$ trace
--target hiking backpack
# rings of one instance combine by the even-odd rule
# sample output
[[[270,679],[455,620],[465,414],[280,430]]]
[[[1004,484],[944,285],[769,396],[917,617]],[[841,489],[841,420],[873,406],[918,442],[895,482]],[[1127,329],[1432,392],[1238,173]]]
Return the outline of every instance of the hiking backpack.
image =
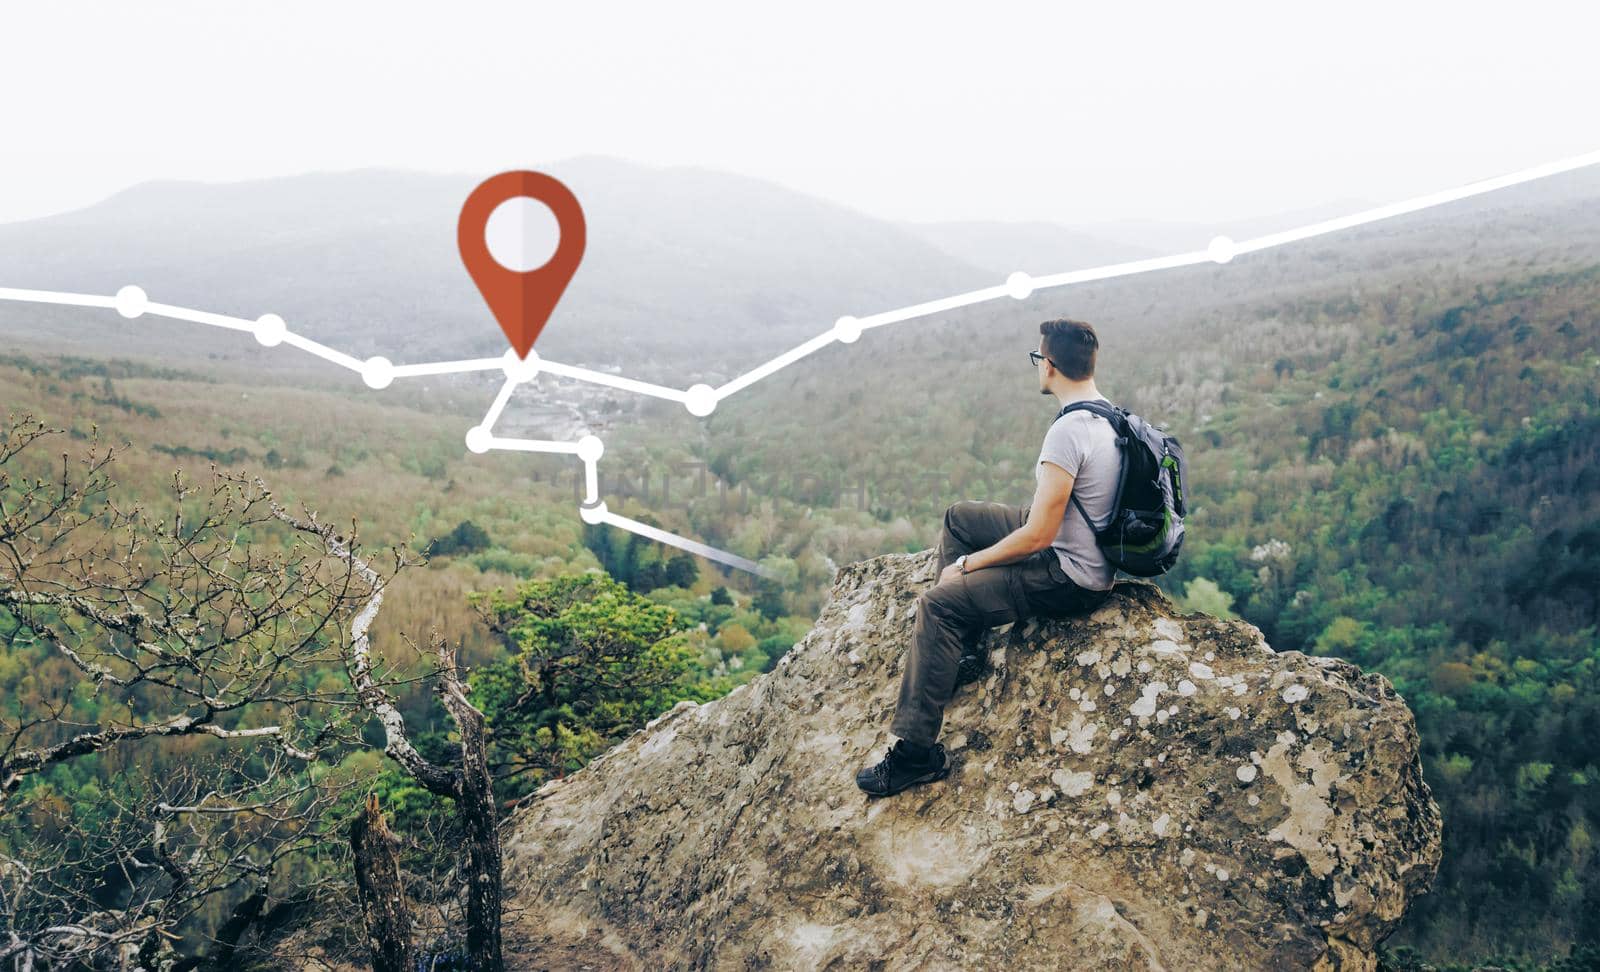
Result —
[[[1088,410],[1107,419],[1115,429],[1122,460],[1113,512],[1105,525],[1096,527],[1073,490],[1071,498],[1110,563],[1123,572],[1140,577],[1152,577],[1168,571],[1175,563],[1184,538],[1185,492],[1188,483],[1186,459],[1178,439],[1125,409],[1100,400],[1071,402],[1058,412],[1056,420],[1074,410]]]

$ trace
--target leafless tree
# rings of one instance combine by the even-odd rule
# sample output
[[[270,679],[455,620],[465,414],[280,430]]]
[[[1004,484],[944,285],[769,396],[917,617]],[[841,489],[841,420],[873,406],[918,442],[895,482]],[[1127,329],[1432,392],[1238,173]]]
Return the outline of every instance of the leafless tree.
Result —
[[[435,686],[462,739],[460,765],[438,766],[416,751],[390,690],[407,680],[374,656],[369,635],[390,579],[417,559],[395,547],[386,578],[360,550],[353,529],[340,531],[308,512],[289,514],[259,480],[215,470],[200,485],[174,475],[160,515],[118,503],[108,471],[114,451],[91,442],[82,458],[30,463],[29,447],[58,432],[25,417],[0,430],[0,632],[12,657],[28,657],[37,667],[0,706],[0,961],[17,968],[93,967],[186,969],[231,962],[249,930],[272,921],[332,871],[328,862],[304,866],[328,850],[345,821],[328,820],[329,810],[349,788],[367,785],[329,768],[360,744],[360,727],[375,715],[385,731],[385,752],[426,789],[454,801],[469,853],[461,877],[473,967],[500,969],[500,851],[480,712],[470,704],[450,647],[434,638]],[[123,767],[91,821],[79,820],[51,789],[51,771],[91,757],[102,776],[108,763]]]
[[[161,514],[119,503],[109,473],[115,451],[91,440],[80,460],[61,453],[58,464],[37,454],[55,431],[26,416],[0,429],[0,631],[7,655],[30,664],[0,703],[0,967],[39,969],[70,966],[182,969],[231,960],[247,931],[305,890],[301,876],[328,868],[279,866],[288,856],[320,853],[326,812],[351,780],[339,772],[310,773],[310,764],[358,745],[359,704],[346,685],[307,677],[344,668],[347,623],[371,599],[371,584],[316,544],[284,540],[270,495],[259,482],[214,470],[199,484],[174,475]],[[87,818],[56,790],[51,772],[88,759],[96,803]]]
[[[211,911],[217,954],[233,952],[245,928],[264,913],[267,891],[283,858],[306,848],[335,794],[336,778],[314,781],[305,768],[320,755],[352,743],[355,707],[347,689],[307,684],[306,672],[338,670],[344,658],[344,624],[371,594],[368,582],[312,545],[272,543],[262,532],[273,520],[273,503],[259,483],[215,471],[199,485],[174,475],[162,515],[118,503],[108,472],[115,452],[92,441],[79,461],[63,453],[53,472],[24,469],[27,449],[59,431],[25,417],[0,430],[0,611],[10,652],[35,666],[0,708],[0,921],[5,922],[0,958],[21,969],[69,965],[153,967],[160,958],[191,968],[196,960],[173,959],[173,945]],[[102,777],[94,819],[79,819],[48,783],[50,770],[93,757]]]
[[[346,793],[371,784],[330,768],[361,744],[359,728],[375,715],[386,735],[386,754],[431,793],[453,800],[468,849],[459,874],[472,967],[501,968],[499,841],[480,711],[470,705],[453,650],[437,635],[429,646],[438,694],[461,734],[461,758],[452,767],[430,763],[412,744],[391,691],[410,680],[374,655],[369,634],[392,576],[419,560],[397,546],[385,577],[360,550],[354,533],[279,506],[261,481],[213,469],[201,484],[173,475],[159,514],[119,502],[109,472],[115,451],[91,440],[80,459],[38,457],[42,440],[62,432],[23,416],[0,429],[0,636],[5,654],[31,665],[0,699],[0,968],[40,970],[66,966],[180,970],[233,965],[253,929],[260,933],[313,894],[327,895],[329,874],[349,875],[349,850],[330,836],[347,826],[329,814]],[[53,789],[53,770],[88,760],[97,803],[88,815]]]
[[[456,725],[461,741],[459,766],[435,765],[418,752],[407,733],[404,718],[380,678],[374,675],[369,629],[381,605],[386,583],[350,543],[328,524],[318,522],[314,515],[296,517],[279,508],[275,515],[301,532],[319,538],[327,552],[347,563],[351,570],[369,583],[373,592],[365,608],[354,618],[349,656],[351,679],[363,708],[377,716],[385,731],[385,753],[428,791],[453,801],[466,838],[467,862],[463,879],[466,902],[466,936],[469,967],[482,972],[497,972],[502,968],[501,925],[503,898],[497,809],[494,801],[483,714],[471,704],[456,661],[456,651],[441,637],[432,639],[438,665],[435,686],[442,703]]]

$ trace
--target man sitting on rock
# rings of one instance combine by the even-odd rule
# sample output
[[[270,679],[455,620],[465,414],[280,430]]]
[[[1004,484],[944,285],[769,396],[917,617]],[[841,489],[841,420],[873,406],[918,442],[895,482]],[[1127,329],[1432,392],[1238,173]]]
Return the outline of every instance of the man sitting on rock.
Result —
[[[1100,551],[1087,518],[1104,525],[1113,510],[1122,460],[1114,428],[1105,418],[1082,408],[1057,419],[1047,430],[1035,469],[1036,489],[1031,503],[1021,507],[991,502],[961,501],[946,509],[938,552],[939,580],[918,597],[912,639],[891,731],[899,739],[882,761],[857,773],[857,784],[871,796],[884,796],[947,776],[950,767],[943,745],[936,742],[945,709],[959,684],[978,679],[986,667],[977,646],[983,630],[1034,616],[1057,617],[1091,612],[1109,597],[1116,571]],[[1037,368],[1040,394],[1054,395],[1060,405],[1102,398],[1093,379],[1098,340],[1091,324],[1060,318],[1042,323],[1039,347],[1028,355]],[[1068,503],[1075,493],[1083,515],[1066,516]]]

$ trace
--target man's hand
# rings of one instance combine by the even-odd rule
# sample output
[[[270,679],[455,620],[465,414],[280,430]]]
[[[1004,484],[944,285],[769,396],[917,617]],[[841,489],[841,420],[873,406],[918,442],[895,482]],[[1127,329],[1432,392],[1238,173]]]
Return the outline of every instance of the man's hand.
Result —
[[[953,562],[944,568],[939,577],[937,583],[943,583],[950,582],[960,577],[963,573],[960,567]]]

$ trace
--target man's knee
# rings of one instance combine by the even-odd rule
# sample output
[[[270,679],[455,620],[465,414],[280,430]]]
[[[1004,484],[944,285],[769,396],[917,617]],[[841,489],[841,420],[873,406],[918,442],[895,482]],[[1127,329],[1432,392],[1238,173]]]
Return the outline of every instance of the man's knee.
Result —
[[[953,583],[941,583],[922,591],[917,598],[917,611],[941,618],[956,618],[961,616],[962,597]]]
[[[980,505],[977,501],[967,500],[961,500],[949,506],[945,512],[943,522],[946,529],[959,536],[960,535],[959,524],[971,514],[972,510]]]

